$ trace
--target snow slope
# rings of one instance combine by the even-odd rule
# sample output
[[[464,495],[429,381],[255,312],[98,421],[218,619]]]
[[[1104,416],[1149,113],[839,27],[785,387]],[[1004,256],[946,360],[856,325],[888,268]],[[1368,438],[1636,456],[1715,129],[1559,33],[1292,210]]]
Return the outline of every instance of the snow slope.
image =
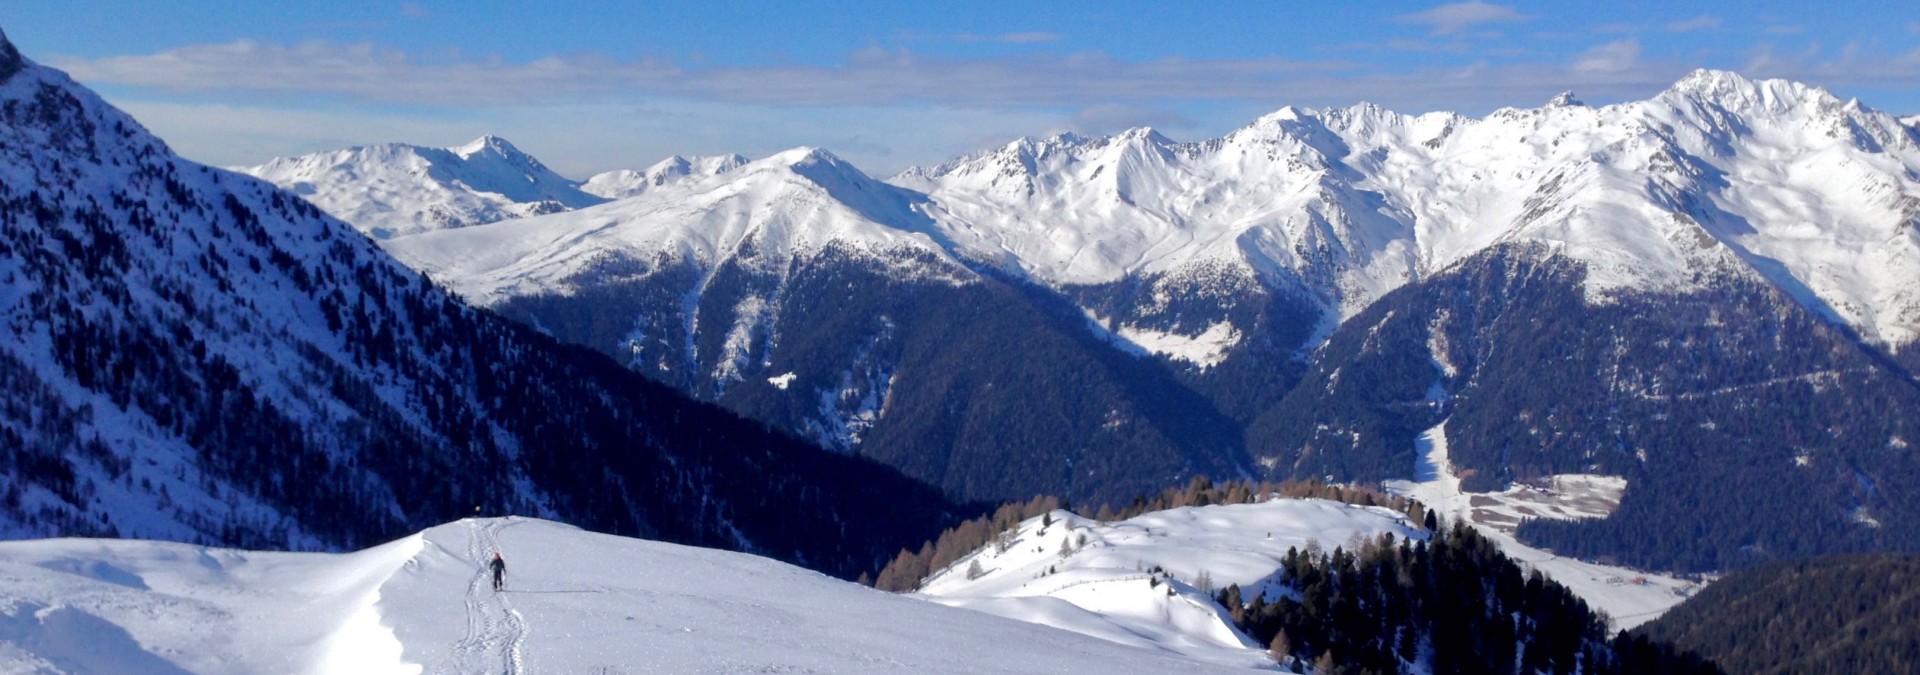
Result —
[[[275,159],[263,165],[233,169],[269,181],[309,199],[324,210],[379,239],[581,208],[606,201],[556,173],[501,138],[489,135],[457,147],[431,148],[392,143]]]
[[[1388,491],[1413,497],[1447,519],[1462,519],[1471,524],[1522,567],[1537,570],[1577,594],[1592,607],[1608,615],[1615,629],[1626,630],[1655,619],[1699,590],[1702,584],[1678,578],[1560,556],[1522,544],[1512,534],[1520,514],[1530,517],[1606,517],[1607,511],[1585,512],[1539,504],[1537,496],[1526,494],[1527,488],[1516,487],[1499,494],[1464,493],[1449,461],[1444,421],[1418,436],[1416,481],[1387,481]],[[1623,479],[1585,475],[1556,477],[1555,485],[1563,490],[1584,487],[1611,493],[1614,506],[1625,487]]]
[[[1281,286],[1304,286],[1339,317],[1351,316],[1391,289],[1428,276],[1496,243],[1532,240],[1589,265],[1588,297],[1601,302],[1617,291],[1690,291],[1724,274],[1759,274],[1820,313],[1895,348],[1920,334],[1920,140],[1895,118],[1811,86],[1778,80],[1752,81],[1730,72],[1697,71],[1651,99],[1592,109],[1567,95],[1537,109],[1503,109],[1477,120],[1446,112],[1407,116],[1367,104],[1322,111],[1285,107],[1221,138],[1180,144],[1146,128],[1098,139],[1065,134],[1042,140],[1027,139],[939,166],[909,169],[890,181],[928,194],[939,205],[942,228],[961,248],[1057,285],[1095,284],[1228,262]]]
[[[1225,668],[860,587],[764,558],[597,534],[547,521],[507,518],[461,520],[367,550],[345,554],[260,553],[141,541],[68,539],[0,542],[0,669],[7,672],[284,673],[654,673],[658,672],[1033,673],[1209,672]],[[494,594],[482,565],[498,549],[509,563],[507,593]]]
[[[431,232],[386,242],[387,251],[476,303],[490,304],[508,296],[541,292],[569,292],[578,279],[611,262],[625,263],[622,274],[643,275],[664,267],[690,263],[705,275],[730,258],[760,269],[785,267],[786,262],[834,247],[845,253],[899,261],[904,275],[961,281],[972,276],[946,255],[926,214],[924,197],[876,181],[827,151],[798,147],[701,180],[661,185],[637,196],[592,208],[473,228]]]
[[[1247,667],[1271,667],[1272,660],[1234,627],[1209,593],[1237,583],[1247,595],[1282,592],[1271,581],[1288,549],[1331,548],[1389,533],[1398,538],[1422,538],[1426,535],[1394,511],[1321,500],[1275,499],[1259,503],[1176,508],[1105,524],[1061,510],[1022,522],[1004,546],[989,545],[929,578],[919,594],[933,601],[1069,630],[1120,643],[1180,654],[1204,662]],[[969,569],[977,562],[982,575],[970,579]],[[1211,588],[1195,587],[1210,578]]]
[[[641,171],[623,169],[596,174],[579,186],[582,191],[612,200],[629,198],[666,185],[697,181],[734,170],[748,163],[749,159],[737,154],[690,158],[675,155]]]

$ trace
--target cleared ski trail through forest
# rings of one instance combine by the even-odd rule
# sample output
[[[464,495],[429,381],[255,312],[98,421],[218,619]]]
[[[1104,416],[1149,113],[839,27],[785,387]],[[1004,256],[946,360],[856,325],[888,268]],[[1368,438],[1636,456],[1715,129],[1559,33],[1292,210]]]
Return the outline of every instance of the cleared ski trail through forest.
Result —
[[[469,584],[465,599],[467,626],[464,636],[453,645],[449,661],[434,672],[462,674],[495,673],[518,675],[523,672],[523,648],[527,631],[526,619],[514,608],[506,591],[492,591],[489,564],[493,553],[501,550],[498,537],[500,531],[516,523],[508,519],[464,522],[469,531],[467,554],[476,570]]]

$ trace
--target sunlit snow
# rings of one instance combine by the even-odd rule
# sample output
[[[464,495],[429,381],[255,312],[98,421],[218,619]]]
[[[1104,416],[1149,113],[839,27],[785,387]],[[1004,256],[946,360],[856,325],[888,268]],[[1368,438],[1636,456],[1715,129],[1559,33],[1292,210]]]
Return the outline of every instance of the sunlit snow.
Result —
[[[712,673],[1119,673],[1224,672],[1228,669],[1157,649],[1144,649],[882,592],[751,555],[601,535],[546,521],[512,518],[463,520],[353,554],[244,552],[147,541],[56,539],[0,543],[0,671],[58,673]],[[493,593],[482,564],[499,550],[508,564],[506,593]]]

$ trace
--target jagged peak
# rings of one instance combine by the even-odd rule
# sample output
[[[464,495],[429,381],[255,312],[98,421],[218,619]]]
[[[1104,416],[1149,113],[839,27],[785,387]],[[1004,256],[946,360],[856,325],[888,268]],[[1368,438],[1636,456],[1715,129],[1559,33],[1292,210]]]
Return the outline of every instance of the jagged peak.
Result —
[[[3,83],[24,67],[25,63],[24,59],[17,49],[6,36],[3,30],[0,30],[0,83]]]
[[[1315,111],[1288,105],[1256,118],[1247,128],[1266,128],[1283,126],[1289,123],[1297,122],[1307,117],[1315,115]]]
[[[1156,145],[1173,145],[1174,142],[1150,126],[1142,126],[1127,129],[1114,136],[1115,140],[1125,142],[1144,142]]]
[[[1088,137],[1079,134],[1072,131],[1063,131],[1048,138],[1047,142],[1057,145],[1068,146],[1073,146],[1085,144],[1089,141]]]
[[[1736,72],[1703,68],[1694,70],[1670,87],[1664,95],[1708,101],[1727,107],[1755,107],[1772,110],[1783,110],[1811,103],[1838,108],[1844,104],[1838,98],[1823,88],[1783,79],[1750,79]]]
[[[506,156],[525,156],[525,154],[505,139],[492,134],[487,134],[477,139],[462,145],[447,149],[464,159],[469,159],[483,152],[489,152]]]
[[[810,146],[799,146],[773,154],[762,160],[762,162],[789,166],[801,166],[822,163],[832,165],[842,165],[846,163],[826,149]]]
[[[1566,90],[1556,95],[1547,102],[1546,107],[1552,108],[1559,107],[1585,107],[1587,104],[1576,96],[1572,90]]]
[[[671,172],[685,173],[691,168],[692,164],[690,160],[684,156],[676,154],[663,159],[641,172],[648,175]]]

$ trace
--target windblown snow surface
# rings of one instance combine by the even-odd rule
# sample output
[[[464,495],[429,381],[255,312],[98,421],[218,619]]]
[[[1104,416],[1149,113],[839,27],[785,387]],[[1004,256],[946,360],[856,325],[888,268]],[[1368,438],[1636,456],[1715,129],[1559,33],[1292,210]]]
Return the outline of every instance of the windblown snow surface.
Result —
[[[1225,671],[1160,650],[1142,649],[881,592],[755,556],[595,534],[540,519],[468,519],[350,554],[258,553],[145,541],[56,539],[0,543],[0,671],[11,673],[921,673],[1153,673]],[[494,594],[482,566],[498,550],[508,563],[507,590]]]
[[[1399,513],[1379,507],[1359,507],[1326,500],[1274,499],[1258,503],[1175,508],[1106,524],[1060,510],[1024,521],[1002,546],[992,543],[928,579],[919,594],[932,601],[1078,632],[1127,645],[1182,655],[1203,662],[1247,668],[1273,668],[1265,650],[1236,629],[1210,592],[1237,583],[1249,599],[1260,592],[1275,600],[1282,591],[1275,578],[1288,549],[1349,547],[1387,532],[1400,539],[1426,537]],[[969,579],[976,562],[982,574]]]

